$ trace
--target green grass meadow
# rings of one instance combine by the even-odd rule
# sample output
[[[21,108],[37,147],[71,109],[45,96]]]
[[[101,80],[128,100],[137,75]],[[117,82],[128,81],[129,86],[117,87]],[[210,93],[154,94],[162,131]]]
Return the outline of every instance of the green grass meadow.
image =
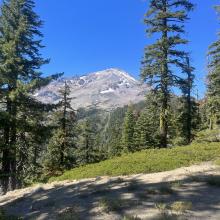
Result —
[[[57,181],[70,180],[76,180],[86,178],[92,178],[100,176],[116,176],[143,173],[147,174],[148,173],[167,171],[182,167],[191,165],[196,164],[207,161],[214,161],[220,159],[220,143],[216,142],[217,143],[194,143],[188,146],[180,147],[176,147],[168,149],[153,149],[145,150],[131,154],[126,154],[119,157],[101,162],[100,163],[92,164],[66,171],[63,175],[56,177],[49,178],[49,182]]]

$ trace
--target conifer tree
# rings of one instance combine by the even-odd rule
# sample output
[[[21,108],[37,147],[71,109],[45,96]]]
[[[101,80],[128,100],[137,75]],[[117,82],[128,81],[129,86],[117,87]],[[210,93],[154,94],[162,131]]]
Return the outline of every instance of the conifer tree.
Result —
[[[139,150],[153,147],[157,147],[160,145],[159,136],[159,128],[158,130],[159,125],[159,121],[158,121],[154,119],[159,117],[159,113],[157,103],[157,98],[154,93],[149,93],[146,97],[146,106],[138,118],[134,128],[134,142],[135,150]]]
[[[122,142],[123,150],[126,152],[133,152],[135,151],[134,144],[134,133],[135,119],[133,110],[132,106],[129,106],[125,116],[124,121],[122,133]]]
[[[189,113],[187,99],[187,97],[183,95],[183,96],[177,98],[175,105],[172,109],[172,119],[171,117],[172,123],[172,141],[174,145],[185,145],[190,144],[190,142],[194,139],[195,135],[195,134],[199,129],[201,125],[201,121],[200,114],[198,114],[199,105],[197,101],[196,101],[194,97],[191,97],[191,101],[190,106],[191,110],[190,111],[190,116]],[[189,120],[190,117],[190,122]]]
[[[17,119],[18,117],[17,136],[16,146],[17,152],[17,156],[16,154],[17,160],[16,170],[17,176],[17,185],[19,188],[24,186],[27,183],[31,183],[34,181],[38,181],[41,175],[42,167],[41,158],[45,151],[46,142],[47,142],[50,135],[50,126],[48,126],[47,118],[48,113],[45,113],[45,107],[43,104],[40,111],[40,103],[38,106],[35,110],[35,107],[27,108],[29,107],[24,108],[24,106],[18,108],[18,112]]]
[[[192,92],[193,85],[194,83],[194,79],[195,77],[193,73],[193,69],[190,65],[189,59],[190,58],[186,57],[186,63],[184,72],[185,72],[187,76],[185,79],[181,80],[180,79],[180,84],[183,95],[182,100],[182,110],[181,108],[182,116],[182,121],[181,119],[182,127],[182,134],[186,141],[186,144],[190,144],[190,143],[192,140],[192,123],[194,114],[193,109],[193,104],[196,105],[196,103],[193,103]]]
[[[182,71],[185,67],[185,58],[188,54],[179,48],[178,46],[187,44],[187,40],[183,39],[181,35],[184,33],[184,24],[188,17],[187,13],[193,9],[193,4],[188,0],[150,0],[148,13],[146,13],[145,22],[148,27],[146,31],[149,36],[155,34],[159,37],[153,44],[146,47],[145,52],[141,76],[150,86],[160,94],[160,126],[161,146],[166,147],[168,143],[168,131],[169,123],[168,119],[169,103],[171,92],[171,88],[178,85],[178,83],[181,78],[181,74],[178,74],[178,68]]]
[[[85,119],[85,120],[79,123],[79,130],[77,140],[78,138],[77,145],[77,149],[76,153],[77,157],[77,161],[78,165],[84,165],[96,162],[100,159],[99,158],[97,146],[95,146],[95,136],[94,129],[90,120],[89,119]]]
[[[58,105],[58,109],[55,113],[53,117],[54,117],[53,123],[54,129],[52,137],[48,145],[48,148],[44,163],[45,169],[48,175],[56,174],[57,172],[61,172],[65,169],[69,169],[75,166],[75,157],[74,152],[76,149],[75,140],[76,136],[75,133],[76,129],[75,128],[76,117],[75,110],[71,106],[70,90],[69,86],[65,80],[64,87],[59,92],[61,99]]]
[[[124,108],[118,108],[109,114],[108,119],[106,122],[106,127],[104,131],[104,138],[103,136],[104,141],[103,146],[105,149],[107,153],[107,156],[110,157],[118,156],[122,153],[123,149],[122,142],[121,144],[122,136],[123,123],[125,116],[127,110],[126,107],[122,107]]]
[[[208,100],[209,120],[209,129],[213,129],[215,125],[220,124],[220,38],[219,38],[220,34],[219,32],[218,37],[219,39],[211,45],[209,49],[209,62],[208,66],[209,70],[208,79],[208,94],[207,92]],[[220,6],[216,6],[216,10],[219,15],[220,10]]]
[[[0,25],[0,58],[1,88],[1,99],[6,120],[5,121],[3,131],[2,156],[1,173],[2,171],[1,186],[4,192],[18,188],[18,166],[19,160],[18,156],[19,136],[22,133],[27,135],[27,133],[31,134],[38,125],[31,124],[32,129],[28,130],[28,128],[31,122],[27,119],[32,112],[45,112],[53,107],[49,105],[43,105],[34,99],[31,95],[35,90],[47,84],[53,79],[57,78],[59,75],[44,78],[39,70],[42,65],[46,64],[50,61],[41,57],[40,50],[43,47],[41,42],[42,34],[38,29],[42,26],[42,22],[34,11],[34,1],[30,0],[4,0],[1,8]],[[27,114],[21,112],[24,108]],[[24,124],[27,126],[22,127]]]
[[[186,59],[186,71],[187,77],[185,87],[186,87],[183,91],[185,92],[183,93],[186,98],[187,117],[187,144],[190,144],[192,140],[192,119],[193,115],[192,96],[192,91],[194,80],[195,77],[193,73],[193,69],[190,65],[190,62],[188,56]]]

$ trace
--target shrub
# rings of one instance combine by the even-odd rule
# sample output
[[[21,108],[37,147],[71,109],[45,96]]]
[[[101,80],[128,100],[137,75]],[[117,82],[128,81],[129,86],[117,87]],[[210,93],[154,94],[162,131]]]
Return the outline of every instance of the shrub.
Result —
[[[220,142],[220,129],[217,128],[213,130],[205,130],[198,133],[197,132],[196,142],[201,143],[206,142],[210,143],[208,142]]]

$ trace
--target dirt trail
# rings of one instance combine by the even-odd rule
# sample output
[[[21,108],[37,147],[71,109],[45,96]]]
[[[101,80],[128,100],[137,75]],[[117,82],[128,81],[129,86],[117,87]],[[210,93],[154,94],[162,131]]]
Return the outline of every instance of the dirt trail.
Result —
[[[66,219],[99,220],[119,220],[126,216],[137,216],[141,219],[164,219],[164,215],[168,215],[174,219],[181,219],[220,220],[220,168],[210,163],[204,163],[202,164],[181,168],[171,171],[149,174],[142,174],[119,177],[100,177],[78,181],[66,181],[36,186],[12,192],[0,197],[0,207],[7,211],[7,213],[24,217],[24,219],[48,220],[64,219],[65,215]],[[175,201],[180,201],[186,203],[192,203],[191,211],[175,212],[169,208]]]

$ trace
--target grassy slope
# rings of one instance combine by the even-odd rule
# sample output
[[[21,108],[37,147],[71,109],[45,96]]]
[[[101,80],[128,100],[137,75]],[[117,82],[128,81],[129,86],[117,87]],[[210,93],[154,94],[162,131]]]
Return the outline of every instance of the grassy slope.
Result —
[[[144,173],[150,173],[157,172],[166,171],[198,163],[205,161],[211,161],[220,158],[220,143],[207,143],[205,144],[193,144],[189,146],[183,147],[177,147],[169,149],[152,149],[146,150],[132,154],[123,155],[123,156],[108,160],[95,164],[88,165],[71,170],[66,172],[61,176],[52,178],[48,181],[76,180],[76,179],[91,178],[99,176],[116,176],[133,174]]]

